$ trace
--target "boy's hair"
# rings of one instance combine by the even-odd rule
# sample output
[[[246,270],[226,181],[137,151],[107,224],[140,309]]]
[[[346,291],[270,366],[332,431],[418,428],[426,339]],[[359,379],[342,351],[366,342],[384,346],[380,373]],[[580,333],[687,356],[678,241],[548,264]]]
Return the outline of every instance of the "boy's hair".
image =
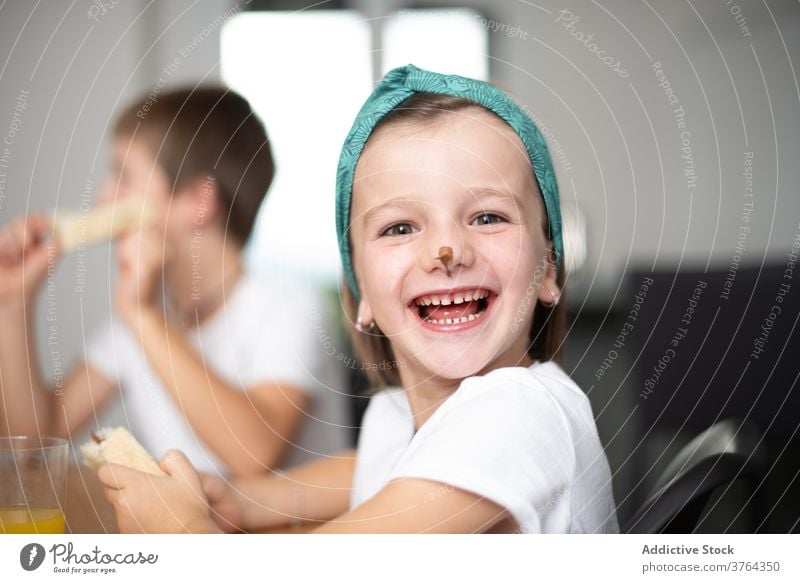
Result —
[[[493,112],[467,99],[446,95],[427,93],[415,93],[386,115],[374,128],[372,136],[381,128],[394,124],[432,124],[443,120],[446,114],[477,107],[496,117]],[[559,303],[551,307],[546,306],[540,302],[536,303],[530,336],[528,353],[530,357],[542,361],[553,360],[559,363],[563,344],[566,315],[565,298],[563,291],[565,278],[563,264],[557,275],[557,284],[562,291]],[[390,340],[378,329],[359,331],[349,325],[350,336],[357,356],[364,362],[369,380],[376,386],[400,384],[398,369],[402,364],[396,362]],[[344,309],[348,322],[355,322],[357,318],[358,304],[348,284],[345,280],[342,287]],[[545,237],[549,237],[547,214],[543,211],[544,221],[543,226]]]
[[[223,225],[230,235],[242,246],[251,234],[257,213],[274,177],[275,168],[266,132],[247,100],[231,90],[221,87],[182,88],[154,96],[149,94],[127,108],[117,120],[114,130],[115,135],[135,138],[145,144],[169,178],[172,193],[193,180],[209,176],[214,178]]]

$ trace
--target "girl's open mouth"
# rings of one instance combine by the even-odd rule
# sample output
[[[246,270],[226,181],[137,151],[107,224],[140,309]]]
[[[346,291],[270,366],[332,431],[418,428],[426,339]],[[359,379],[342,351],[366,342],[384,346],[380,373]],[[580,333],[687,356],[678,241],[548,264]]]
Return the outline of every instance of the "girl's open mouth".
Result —
[[[428,294],[417,297],[412,303],[412,309],[416,309],[418,316],[427,327],[440,330],[445,328],[449,330],[462,329],[478,323],[486,314],[496,294],[485,288],[471,288],[454,291]]]

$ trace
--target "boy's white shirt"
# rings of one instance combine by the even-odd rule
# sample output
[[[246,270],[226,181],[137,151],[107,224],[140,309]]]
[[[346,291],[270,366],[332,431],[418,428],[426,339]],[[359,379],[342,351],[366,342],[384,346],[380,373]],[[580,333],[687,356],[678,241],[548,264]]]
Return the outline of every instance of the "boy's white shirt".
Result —
[[[391,480],[399,478],[423,478],[472,492],[495,502],[509,511],[524,533],[614,533],[619,531],[608,462],[599,440],[589,401],[577,385],[553,361],[524,367],[500,368],[480,377],[469,377],[434,413],[415,435],[413,418],[406,394],[402,389],[388,389],[373,397],[365,414],[359,441],[351,504],[355,508],[376,494]]]
[[[320,298],[304,286],[283,281],[269,282],[243,276],[227,297],[223,308],[186,337],[201,356],[206,366],[230,386],[246,391],[255,385],[274,382],[306,389],[311,397],[310,409],[301,419],[302,424],[283,465],[287,467],[344,449],[348,446],[346,405],[341,393],[344,386],[341,363],[327,354],[320,339],[334,336]],[[142,348],[121,320],[115,317],[108,320],[88,344],[86,358],[88,364],[121,387],[126,426],[148,451],[158,459],[169,449],[180,448],[198,470],[226,475],[228,471],[222,461],[206,446],[192,429],[175,400],[169,395],[156,374],[149,366]]]

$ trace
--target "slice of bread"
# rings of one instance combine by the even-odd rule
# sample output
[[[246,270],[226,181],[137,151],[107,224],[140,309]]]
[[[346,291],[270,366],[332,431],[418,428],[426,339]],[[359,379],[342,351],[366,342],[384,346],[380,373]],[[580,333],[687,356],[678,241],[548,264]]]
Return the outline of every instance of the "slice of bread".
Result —
[[[134,469],[157,476],[162,476],[166,475],[155,460],[144,448],[125,428],[119,426],[115,428],[105,428],[92,433],[92,440],[79,447],[84,457],[84,464],[92,469],[96,469],[107,463],[119,464]]]
[[[64,253],[78,248],[97,243],[111,240],[123,234],[129,233],[150,225],[154,219],[154,213],[142,197],[130,197],[118,202],[102,204],[85,213],[72,212],[55,214],[53,218],[53,227],[55,236]]]

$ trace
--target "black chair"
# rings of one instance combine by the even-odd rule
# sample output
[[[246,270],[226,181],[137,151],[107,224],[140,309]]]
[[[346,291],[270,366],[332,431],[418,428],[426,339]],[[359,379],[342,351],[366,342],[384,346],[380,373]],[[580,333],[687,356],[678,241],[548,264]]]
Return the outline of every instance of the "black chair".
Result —
[[[625,472],[639,477],[650,470],[649,460],[640,457],[636,448],[646,429],[653,442],[660,442],[680,431],[692,437],[722,419],[746,419],[762,430],[769,457],[769,471],[760,482],[760,499],[768,502],[758,531],[770,533],[800,532],[800,433],[797,429],[800,406],[800,357],[800,336],[795,328],[800,314],[800,285],[786,289],[786,262],[740,264],[733,281],[727,264],[706,270],[664,265],[654,272],[649,268],[630,274],[631,295],[622,302],[626,317],[633,296],[647,280],[652,280],[624,349],[633,361],[633,373],[628,376],[624,389],[637,403],[635,426],[627,444],[634,451],[613,452],[616,460],[632,459]],[[644,490],[631,488],[623,516],[628,517],[651,494],[648,485]],[[707,283],[690,316],[689,310],[702,281]],[[674,347],[668,366],[661,359]],[[780,316],[769,322],[776,313],[773,306],[780,306]],[[620,325],[614,325],[611,334],[617,335]],[[766,343],[764,327],[771,327]],[[700,527],[707,528],[710,521],[706,519]],[[675,334],[683,327],[682,339]],[[734,525],[728,531],[737,531],[739,525]],[[737,483],[733,489],[746,487]]]
[[[661,475],[647,500],[622,529],[624,533],[695,533],[710,513],[714,512],[717,526],[711,528],[711,532],[724,532],[743,511],[741,504],[732,505],[715,496],[737,483],[746,484],[749,499],[764,475],[767,465],[767,454],[760,431],[750,422],[740,423],[732,418],[717,423],[700,434],[682,449]],[[754,519],[745,529],[751,531],[758,526]],[[751,501],[750,508],[759,508],[758,504]],[[703,532],[709,532],[707,523]]]

